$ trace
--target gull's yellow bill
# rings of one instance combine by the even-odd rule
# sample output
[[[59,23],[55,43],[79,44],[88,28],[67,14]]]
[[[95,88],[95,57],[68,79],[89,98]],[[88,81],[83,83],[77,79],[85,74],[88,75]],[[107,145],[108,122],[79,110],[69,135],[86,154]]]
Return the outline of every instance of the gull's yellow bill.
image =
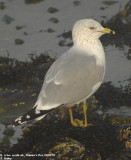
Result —
[[[115,31],[108,28],[104,28],[104,30],[100,31],[99,32],[107,34],[116,34]]]

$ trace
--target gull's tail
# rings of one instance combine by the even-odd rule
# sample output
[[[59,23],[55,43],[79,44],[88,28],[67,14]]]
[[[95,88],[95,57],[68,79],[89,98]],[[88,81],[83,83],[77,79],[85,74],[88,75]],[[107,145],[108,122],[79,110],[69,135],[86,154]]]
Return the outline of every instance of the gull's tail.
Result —
[[[35,107],[32,109],[24,115],[22,116],[21,116],[14,121],[12,125],[15,126],[23,124],[31,120],[35,119],[36,120],[40,120],[49,112],[53,111],[55,109],[45,110],[38,110],[40,111],[36,110],[36,107]]]

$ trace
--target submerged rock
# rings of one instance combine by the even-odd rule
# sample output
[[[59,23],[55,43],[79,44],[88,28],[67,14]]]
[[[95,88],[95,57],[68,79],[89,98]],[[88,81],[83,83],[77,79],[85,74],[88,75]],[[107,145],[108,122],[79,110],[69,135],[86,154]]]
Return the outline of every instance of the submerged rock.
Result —
[[[3,10],[6,8],[5,5],[5,3],[4,2],[0,2],[0,9]]]
[[[55,32],[55,30],[51,28],[47,28],[49,29],[45,30],[45,32],[51,33]]]
[[[49,7],[48,10],[49,13],[55,13],[59,11],[59,10],[53,7]]]
[[[24,28],[26,26],[16,26],[16,30],[20,30]]]
[[[75,1],[72,3],[76,6],[80,5],[80,1]]]
[[[108,1],[103,1],[102,3],[106,5],[112,5],[119,2],[115,1],[110,1],[112,0]]]
[[[25,3],[28,4],[32,4],[39,3],[45,0],[25,0]]]
[[[127,53],[127,59],[131,60],[131,49],[129,49]]]
[[[2,19],[2,21],[6,23],[6,24],[10,24],[13,20],[14,22],[14,18],[13,18],[8,15],[4,15]]]
[[[24,41],[21,39],[15,39],[15,43],[16,45],[20,45],[24,44]]]
[[[58,23],[59,21],[57,18],[53,17],[48,20],[51,21],[53,23]]]

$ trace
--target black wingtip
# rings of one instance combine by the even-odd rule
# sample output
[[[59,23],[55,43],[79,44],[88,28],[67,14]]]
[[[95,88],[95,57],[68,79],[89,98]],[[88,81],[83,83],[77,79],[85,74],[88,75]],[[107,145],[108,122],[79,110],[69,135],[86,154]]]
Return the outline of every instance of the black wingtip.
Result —
[[[34,108],[25,114],[26,115],[21,116],[14,121],[12,125],[12,126],[16,126],[24,124],[29,121],[34,119],[39,120],[41,120],[44,116],[45,115],[49,112],[53,111],[55,109],[45,110],[37,110],[36,107]]]
[[[12,124],[13,129],[15,126],[21,125],[26,123],[27,122],[22,120],[23,118],[23,116],[21,116],[15,120]]]

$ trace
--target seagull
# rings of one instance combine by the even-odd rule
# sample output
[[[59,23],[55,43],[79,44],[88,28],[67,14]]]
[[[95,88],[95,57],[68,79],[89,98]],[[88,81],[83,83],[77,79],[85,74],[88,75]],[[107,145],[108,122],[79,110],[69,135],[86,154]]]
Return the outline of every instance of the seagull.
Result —
[[[108,28],[104,28],[100,23],[92,19],[83,19],[78,21],[74,24],[72,32],[73,46],[51,65],[45,76],[44,82],[41,90],[37,100],[33,108],[29,112],[22,116],[16,119],[13,124],[15,125],[23,124],[33,119],[38,120],[42,119],[45,115],[59,107],[63,106],[63,105],[69,108],[69,112],[70,116],[71,124],[76,127],[88,127],[89,125],[87,122],[87,111],[88,105],[87,107],[86,101],[89,97],[95,93],[102,83],[104,77],[105,71],[105,55],[104,50],[102,44],[99,39],[103,34],[111,34],[109,33],[115,34],[115,31]],[[77,104],[83,102],[84,122],[73,118],[72,107]]]

